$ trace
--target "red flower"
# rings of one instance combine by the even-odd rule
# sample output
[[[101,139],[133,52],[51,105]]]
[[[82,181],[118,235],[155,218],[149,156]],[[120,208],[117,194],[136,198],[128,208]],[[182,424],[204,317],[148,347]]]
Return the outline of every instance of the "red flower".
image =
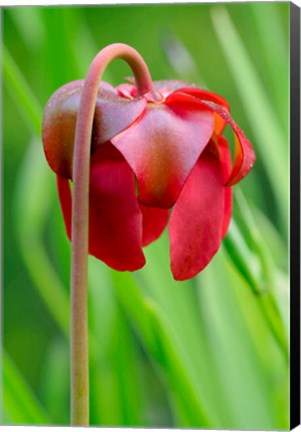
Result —
[[[95,112],[91,147],[89,223],[89,252],[113,268],[119,270],[136,270],[146,264],[142,248],[157,239],[169,222],[171,269],[175,279],[184,280],[193,277],[207,265],[219,248],[228,228],[232,211],[232,185],[238,182],[249,172],[255,161],[255,157],[251,144],[230,116],[228,103],[220,96],[180,81],[159,81],[154,83],[155,93],[137,97],[135,85],[125,84],[115,88],[104,82],[100,82]],[[72,162],[75,128],[83,81],[75,81],[60,88],[51,98],[46,108],[43,125],[43,140],[46,156],[50,166],[57,174],[58,191],[68,236],[71,237],[71,194],[69,181],[72,177]],[[235,138],[235,151],[233,165],[227,140],[221,135],[226,124],[232,127]]]

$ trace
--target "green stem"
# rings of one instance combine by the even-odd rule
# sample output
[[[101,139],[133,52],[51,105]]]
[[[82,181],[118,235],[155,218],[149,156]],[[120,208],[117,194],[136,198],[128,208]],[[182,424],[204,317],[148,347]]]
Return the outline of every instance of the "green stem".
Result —
[[[258,297],[258,303],[260,308],[262,312],[262,315],[266,322],[270,330],[283,354],[286,362],[289,363],[289,350],[287,337],[287,333],[284,327],[280,316],[279,309],[272,292],[267,292]]]
[[[73,192],[72,215],[72,245],[71,268],[71,424],[85,426],[89,425],[89,393],[88,348],[87,305],[87,278],[88,256],[89,177],[90,153],[93,119],[99,82],[108,63],[117,58],[125,60],[131,68],[135,76],[138,95],[142,95],[148,92],[153,92],[153,85],[148,69],[141,56],[132,48],[123,44],[114,44],[105,48],[97,54],[90,67],[84,83],[76,127],[73,164]]]

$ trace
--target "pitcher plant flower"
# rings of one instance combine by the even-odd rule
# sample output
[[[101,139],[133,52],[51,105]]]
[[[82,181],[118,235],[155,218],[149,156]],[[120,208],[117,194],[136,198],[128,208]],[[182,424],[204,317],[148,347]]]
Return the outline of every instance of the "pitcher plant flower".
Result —
[[[169,222],[171,269],[175,279],[182,280],[193,277],[207,265],[217,251],[228,228],[232,210],[232,185],[241,180],[253,166],[255,158],[251,144],[229,114],[229,104],[221,96],[180,81],[157,81],[144,94],[138,93],[136,85],[122,84],[115,88],[106,82],[100,82],[97,93],[91,144],[89,226],[89,252],[116,270],[136,270],[146,264],[142,248],[157,239]],[[45,153],[50,166],[56,172],[60,202],[68,235],[71,239],[71,194],[69,182],[72,178],[72,168],[75,128],[84,81],[75,81],[61,87],[51,98],[45,110],[43,129],[43,138]],[[235,136],[235,157],[232,165],[229,145],[222,133],[227,123],[233,128]]]
[[[192,278],[206,266],[218,250],[228,228],[232,212],[232,186],[245,177],[253,166],[255,157],[251,144],[230,115],[230,109],[226,100],[218,95],[182,81],[152,81],[143,59],[133,48],[123,44],[113,44],[102,50],[93,60],[85,80],[68,83],[55,92],[46,106],[43,122],[43,144],[48,163],[56,174],[59,197],[67,233],[72,242],[71,291],[73,314],[72,329],[74,338],[82,343],[73,343],[72,424],[87,424],[88,410],[87,354],[81,352],[82,346],[86,346],[86,310],[80,310],[82,302],[86,302],[87,256],[88,252],[118,271],[139,270],[145,263],[143,248],[157,239],[168,224],[171,270],[176,281]],[[135,79],[115,87],[100,80],[106,65],[116,57],[127,61],[133,72]],[[222,135],[227,123],[233,129],[235,146],[233,159],[227,139]]]

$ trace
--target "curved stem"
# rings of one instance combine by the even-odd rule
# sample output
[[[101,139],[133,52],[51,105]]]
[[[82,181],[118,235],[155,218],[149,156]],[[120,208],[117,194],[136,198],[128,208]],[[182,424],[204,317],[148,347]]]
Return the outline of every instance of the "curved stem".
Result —
[[[105,69],[109,62],[116,58],[121,58],[129,64],[134,74],[137,87],[138,95],[142,95],[148,92],[153,92],[153,84],[147,67],[142,58],[135,49],[123,44],[113,44],[100,51],[94,59],[90,67],[84,83],[76,127],[73,163],[73,184],[72,225],[71,288],[71,425],[89,425],[89,393],[88,348],[87,300],[88,237],[89,193],[90,149],[91,143],[93,119],[99,82]]]

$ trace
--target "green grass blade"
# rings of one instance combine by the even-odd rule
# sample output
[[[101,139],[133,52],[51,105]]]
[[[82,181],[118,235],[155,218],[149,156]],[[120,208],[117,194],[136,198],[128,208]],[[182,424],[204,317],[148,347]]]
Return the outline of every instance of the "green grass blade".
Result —
[[[42,111],[40,105],[31,89],[28,85],[20,70],[5,46],[3,46],[2,49],[3,69],[4,83],[14,98],[16,105],[27,122],[30,128],[33,129],[36,134],[40,135],[41,131]]]
[[[218,396],[217,388],[219,384],[209,377],[208,372],[211,362],[202,344],[202,331],[200,318],[196,300],[195,281],[177,282],[172,278],[169,261],[167,233],[165,233],[161,239],[146,249],[147,266],[136,275],[139,277],[140,284],[143,288],[146,296],[150,298],[163,312],[172,326],[173,332],[181,342],[183,347],[180,356],[181,360],[185,366],[186,372],[193,388],[197,395],[199,402],[206,413],[212,424],[221,424],[221,416],[227,416],[222,407],[219,411],[216,408]],[[177,341],[173,342],[177,347]],[[175,383],[177,379],[175,376]]]
[[[267,321],[267,323],[271,330],[285,356],[285,357],[288,362],[288,344],[287,323],[283,322],[280,305],[277,294],[277,280],[278,270],[260,233],[247,202],[240,190],[238,188],[236,195],[236,202],[238,205],[244,221],[250,229],[247,232],[247,241],[251,248],[255,253],[259,260],[261,265],[261,269],[263,286],[263,295],[258,297],[258,301],[262,310],[263,315]]]
[[[66,335],[69,333],[69,302],[67,292],[64,288],[56,272],[51,264],[41,241],[42,238],[41,233],[46,215],[49,211],[51,201],[51,196],[50,191],[54,192],[53,177],[45,164],[40,143],[34,140],[28,149],[18,176],[15,197],[15,224],[17,237],[19,241],[21,253],[25,263],[38,291],[55,320]]]
[[[261,54],[264,58],[267,69],[269,73],[271,94],[279,115],[278,117],[287,134],[289,125],[288,106],[288,98],[283,96],[284,92],[278,89],[288,88],[288,70],[289,64],[287,55],[289,48],[288,33],[286,34],[281,20],[284,10],[287,15],[287,24],[289,20],[289,3],[276,4],[263,2],[259,5],[250,1],[249,6],[254,16],[257,25],[256,28],[261,45]],[[269,31],[267,31],[267,21],[269,24]]]
[[[190,427],[210,427],[213,423],[208,417],[208,413],[200,400],[194,384],[189,375],[185,361],[183,361],[183,347],[181,348],[181,343],[173,331],[171,326],[164,314],[159,312],[158,307],[154,302],[147,301],[146,305],[152,321],[157,342],[156,345],[156,357],[163,369],[168,382],[168,386],[173,392],[176,399],[181,406]]]
[[[142,290],[132,274],[127,272],[123,273],[111,270],[111,275],[113,283],[113,287],[117,297],[124,310],[127,311],[127,315],[131,318],[139,330],[146,346],[150,349],[154,348],[153,331],[148,316],[145,312],[145,305]]]
[[[7,354],[3,351],[3,394],[4,410],[8,413],[9,418],[13,420],[14,424],[33,424],[46,425],[51,424],[51,421],[38,401],[32,391],[24,380],[17,368]]]
[[[36,53],[45,43],[46,36],[45,34],[45,30],[39,16],[39,7],[16,8],[18,7],[10,9],[10,15],[17,29],[21,36],[23,41],[26,45],[31,54]]]
[[[118,386],[120,395],[120,402],[122,414],[122,424],[126,426],[143,426],[142,413],[142,404],[144,397],[145,390],[139,384],[140,377],[139,370],[139,363],[141,359],[138,353],[137,347],[128,321],[124,313],[120,307],[117,307],[116,322],[116,331],[117,337],[114,355],[115,363],[115,372],[117,371]]]
[[[237,269],[241,274],[256,295],[263,291],[265,289],[263,285],[261,276],[260,271],[258,259],[255,254],[250,251],[247,245],[243,236],[234,220],[232,221],[227,234],[223,241],[224,246],[228,253],[230,258],[233,262]]]
[[[139,370],[137,353],[129,323],[115,297],[111,272],[105,265],[93,257],[89,257],[89,323],[90,335],[93,335],[93,345],[91,342],[91,391],[95,401],[92,405],[91,417],[93,424],[120,425],[136,426],[142,425],[141,414],[141,405],[142,395],[139,394],[138,375]]]
[[[207,334],[208,348],[212,355],[212,362],[211,366],[220,379],[220,391],[225,392],[227,402],[234,422],[228,422],[224,420],[223,427],[231,429],[256,429],[260,427],[271,429],[287,427],[287,392],[286,381],[288,377],[287,364],[283,364],[283,356],[271,334],[262,314],[257,298],[248,288],[233,266],[225,257],[222,249],[214,260],[198,278],[200,306],[204,322],[208,330]],[[282,388],[283,399],[279,399],[278,385]],[[273,358],[272,364],[269,358]]]
[[[287,149],[288,137],[281,128],[273,107],[268,98],[260,78],[257,73],[251,61],[243,43],[225,7],[221,6],[216,6],[212,11],[211,15],[214,29],[232,74],[233,78],[241,99],[241,103],[246,113],[252,129],[252,133],[255,138],[254,144],[256,151],[264,165],[274,192],[281,215],[285,233],[287,229],[288,187],[288,154]]]
[[[277,293],[277,278],[279,272],[259,231],[247,202],[239,188],[237,188],[235,196],[236,198],[235,203],[239,210],[241,215],[241,219],[244,225],[244,230],[242,233],[233,219],[227,235],[224,239],[223,243],[230,259],[255,294],[263,314],[270,329],[285,357],[288,361],[288,351],[287,326],[283,319]]]
[[[55,319],[66,335],[69,330],[69,303],[65,291],[40,242],[40,234],[50,203],[51,195],[48,194],[49,199],[45,200],[45,191],[53,191],[53,177],[47,169],[40,140],[35,139],[29,149],[17,181],[17,187],[15,200],[17,233],[23,258],[39,292]],[[19,69],[4,46],[3,56],[4,76],[7,85],[15,100],[17,106],[26,119],[29,126],[35,133],[41,134],[41,127],[42,111],[40,106]],[[28,254],[29,244],[31,249]]]
[[[150,300],[150,295],[141,293],[146,290],[140,282],[140,290],[136,282],[128,284],[124,283],[132,276],[129,274],[114,273],[114,280],[120,282],[116,292],[128,316],[133,320],[151,360],[155,362],[163,371],[163,376],[166,381],[165,386],[172,388],[177,400],[178,405],[185,414],[186,419],[190,425],[199,426],[209,424],[207,416],[206,409],[202,407],[199,391],[195,386],[195,382],[191,372],[191,367],[187,361],[189,355],[183,346],[178,353],[179,345],[179,339],[166,323],[167,318],[159,322],[154,309],[157,305],[154,300]],[[168,347],[165,353],[165,343],[167,343]],[[169,366],[165,365],[168,357]],[[173,371],[171,375],[169,369]],[[215,422],[211,420],[211,425]],[[172,357],[174,361],[172,365]]]
[[[65,338],[58,338],[51,341],[45,354],[45,358],[41,370],[41,380],[40,389],[41,401],[48,414],[53,419],[53,424],[60,425],[69,425],[69,349],[68,344]]]

